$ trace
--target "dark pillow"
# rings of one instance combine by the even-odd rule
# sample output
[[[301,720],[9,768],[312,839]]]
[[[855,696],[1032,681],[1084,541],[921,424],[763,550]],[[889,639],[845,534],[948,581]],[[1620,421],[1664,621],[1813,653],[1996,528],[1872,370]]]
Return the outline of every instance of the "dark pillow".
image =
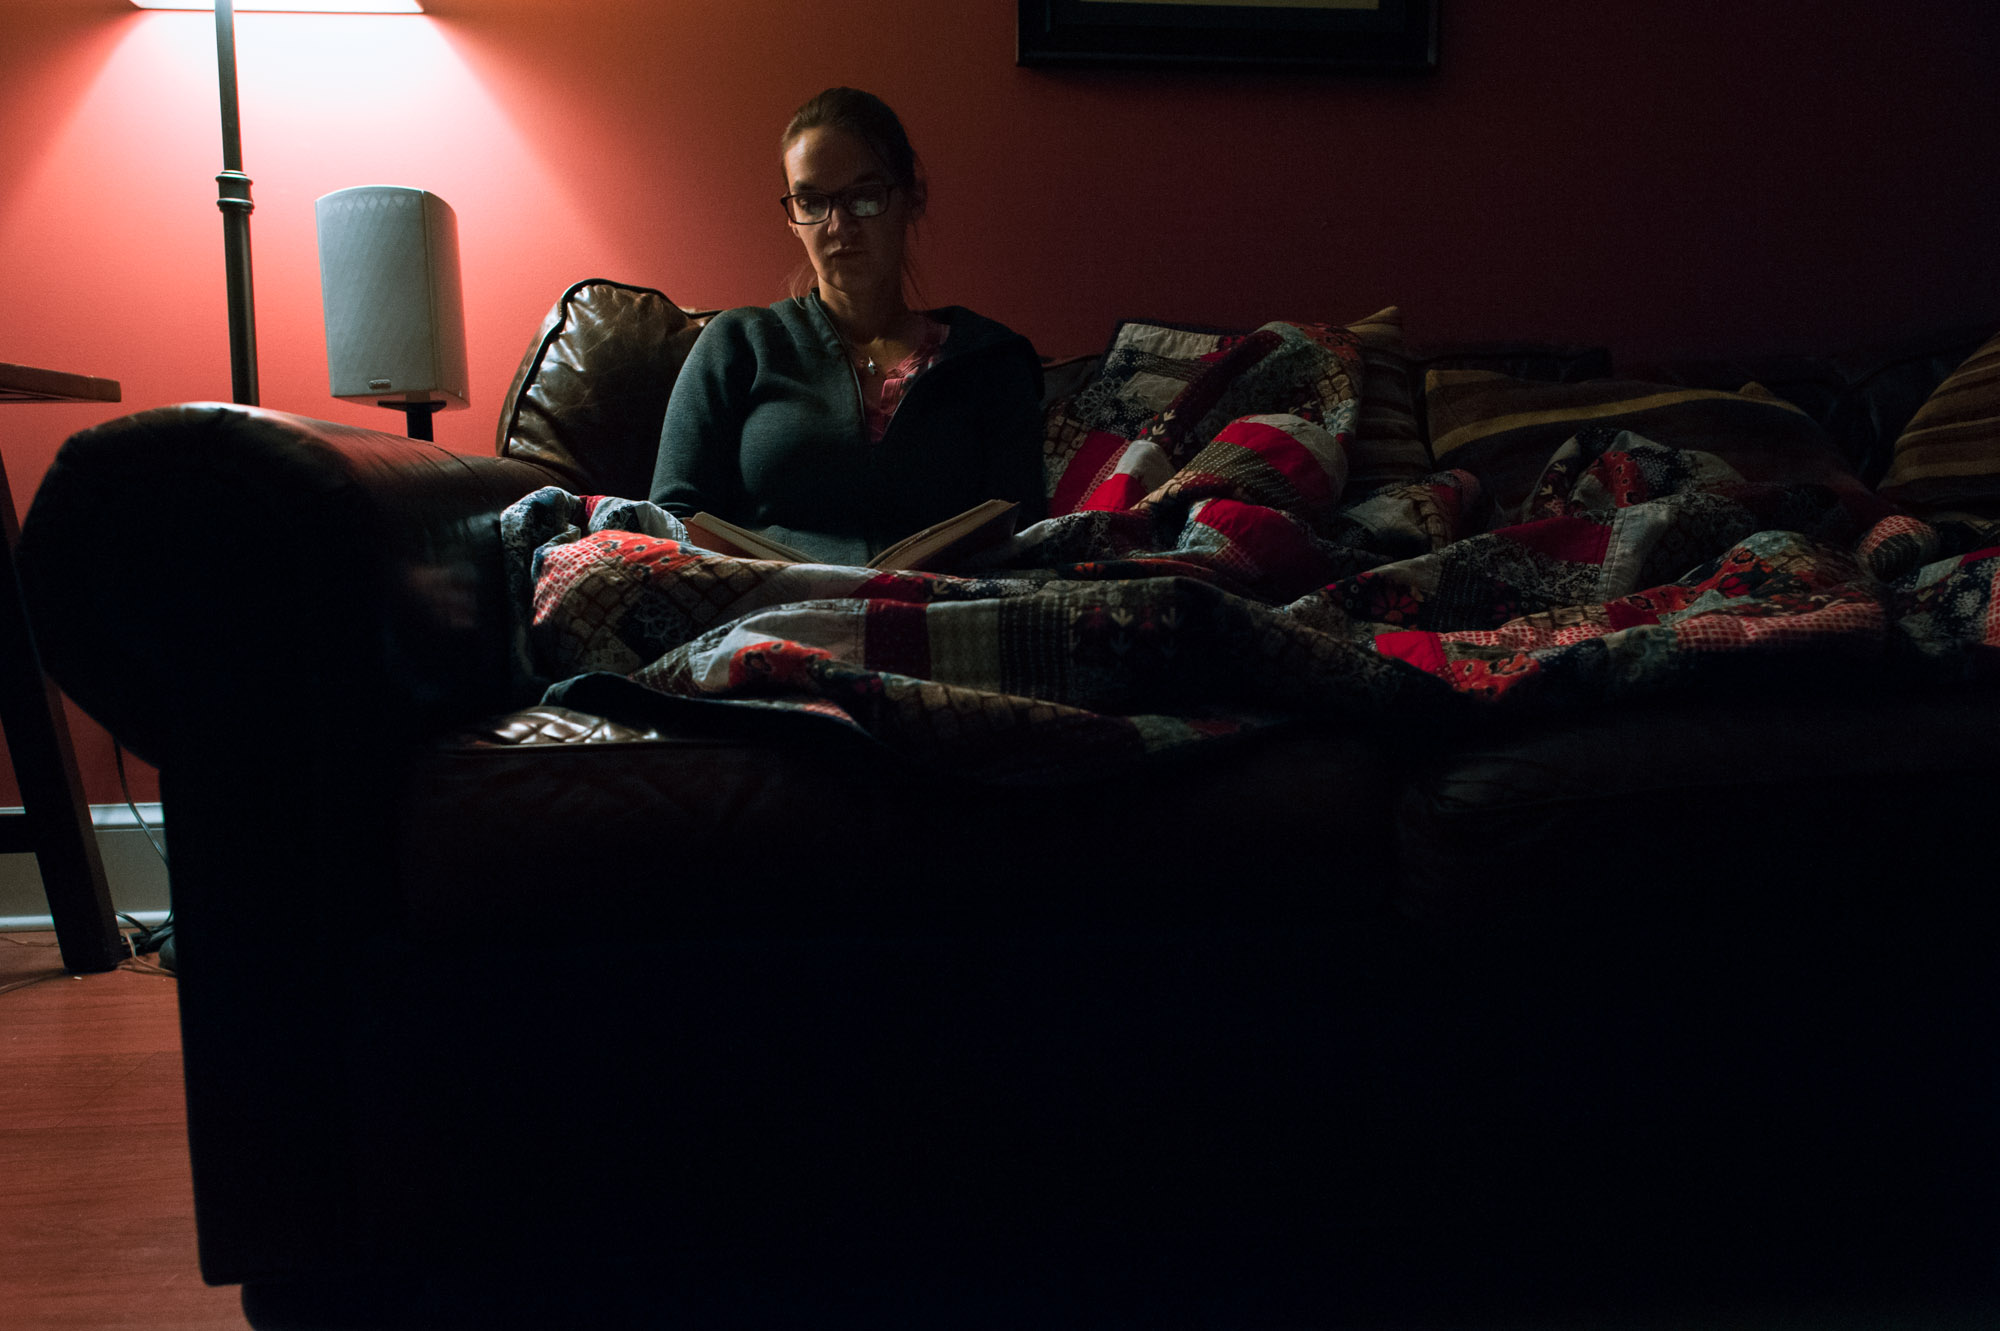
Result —
[[[657,290],[592,278],[572,285],[554,304],[519,367],[504,404],[498,428],[498,454],[535,462],[552,471],[572,493],[643,499],[649,493],[668,397],[692,344],[713,311],[688,311]]]
[[[1992,327],[1960,325],[1846,350],[1836,355],[1764,354],[1698,360],[1676,359],[1618,366],[1620,378],[1729,391],[1752,381],[1806,410],[1829,434],[1864,485],[1877,486],[1888,468],[1899,435],[1938,385],[1994,334]],[[1500,366],[1451,367],[1505,369]]]
[[[1043,359],[1043,390],[1041,405],[1044,414],[1059,403],[1064,402],[1093,378],[1102,360],[1101,355],[1087,354],[1055,359]]]
[[[1626,380],[1592,380],[1567,384],[1530,381],[1480,370],[1431,370],[1426,377],[1426,407],[1432,453],[1439,468],[1462,468],[1481,478],[1503,519],[1519,511],[1555,451],[1583,427],[1593,425],[1629,430],[1664,446],[1717,454],[1750,481],[1815,482],[1859,488],[1837,446],[1805,411],[1753,383],[1729,392]]]

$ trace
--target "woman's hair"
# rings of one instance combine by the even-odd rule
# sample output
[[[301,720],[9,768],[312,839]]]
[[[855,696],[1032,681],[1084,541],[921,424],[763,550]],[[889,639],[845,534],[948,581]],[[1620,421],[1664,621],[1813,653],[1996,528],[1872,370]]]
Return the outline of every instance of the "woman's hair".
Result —
[[[780,140],[781,155],[801,135],[814,128],[840,129],[860,139],[885,168],[892,183],[909,194],[915,211],[921,214],[926,198],[926,187],[921,164],[897,115],[886,103],[869,93],[843,86],[826,90],[809,100],[796,111]]]
[[[910,201],[909,226],[912,241],[927,202],[928,188],[923,168],[898,115],[884,102],[870,93],[846,87],[836,87],[820,92],[797,109],[780,139],[781,156],[803,133],[816,128],[837,129],[856,136],[880,162],[894,185],[905,192]],[[812,284],[813,274],[809,265],[793,274],[792,295],[801,296]],[[913,291],[919,284],[911,245],[904,246],[904,278]]]

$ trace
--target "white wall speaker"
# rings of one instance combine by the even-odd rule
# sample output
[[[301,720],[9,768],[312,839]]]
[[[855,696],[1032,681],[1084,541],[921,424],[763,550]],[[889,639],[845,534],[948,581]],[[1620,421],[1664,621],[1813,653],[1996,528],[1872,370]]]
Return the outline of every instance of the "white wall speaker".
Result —
[[[407,411],[412,433],[427,439],[430,412],[468,407],[466,344],[456,218],[448,203],[429,191],[399,186],[359,186],[329,193],[315,202],[331,393],[335,398],[373,402]]]

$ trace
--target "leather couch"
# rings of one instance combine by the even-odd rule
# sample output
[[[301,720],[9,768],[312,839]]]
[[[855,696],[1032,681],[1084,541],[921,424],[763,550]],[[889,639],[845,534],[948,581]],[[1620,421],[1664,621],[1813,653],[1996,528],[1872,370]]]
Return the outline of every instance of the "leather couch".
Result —
[[[656,291],[588,281],[558,300],[510,389],[494,457],[271,411],[200,403],[135,413],[68,441],[25,520],[21,572],[49,670],[79,704],[163,773],[203,1276],[241,1284],[253,1325],[1314,1325],[1711,1304],[1991,1296],[2000,1219],[1999,1014],[1989,821],[2000,786],[2000,697],[1990,688],[1890,700],[1853,691],[1627,708],[1459,735],[1299,729],[1201,765],[1166,763],[1084,787],[990,787],[940,777],[856,738],[695,705],[672,727],[541,705],[515,661],[496,515],[536,487],[641,495],[668,386],[699,322]],[[1865,470],[1924,396],[1980,339],[1953,333],[1860,358],[1654,368],[1659,376],[1784,379]],[[1602,350],[1519,346],[1448,349],[1425,360],[1555,378],[1609,374]],[[1051,393],[1089,368],[1052,365]],[[1191,819],[1241,836],[1182,836]]]

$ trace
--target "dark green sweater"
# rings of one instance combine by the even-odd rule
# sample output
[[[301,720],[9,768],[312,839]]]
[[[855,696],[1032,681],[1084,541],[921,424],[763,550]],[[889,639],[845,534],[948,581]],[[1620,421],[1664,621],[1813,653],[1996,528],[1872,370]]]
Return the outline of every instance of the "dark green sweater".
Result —
[[[881,441],[867,440],[859,382],[817,293],[770,306],[725,310],[704,327],[676,382],[666,415],[650,498],[679,517],[703,510],[768,533],[827,562],[858,564],[902,537],[994,497],[1022,503],[1022,526],[1044,515],[1040,406],[1041,365],[1029,342],[998,323],[957,306],[928,312],[950,329],[935,363],[911,382]]]

